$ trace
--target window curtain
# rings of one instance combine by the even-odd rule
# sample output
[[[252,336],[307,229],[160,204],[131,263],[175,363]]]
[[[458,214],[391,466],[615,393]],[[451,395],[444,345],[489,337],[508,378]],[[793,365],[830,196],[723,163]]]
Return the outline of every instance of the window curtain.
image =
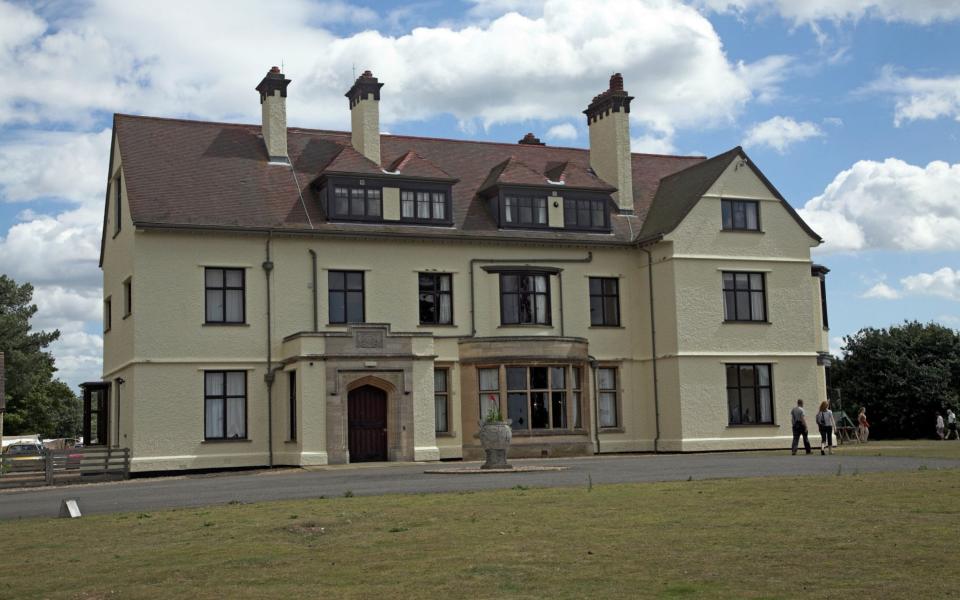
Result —
[[[547,323],[547,280],[546,276],[534,276],[536,296],[535,297],[535,323]]]

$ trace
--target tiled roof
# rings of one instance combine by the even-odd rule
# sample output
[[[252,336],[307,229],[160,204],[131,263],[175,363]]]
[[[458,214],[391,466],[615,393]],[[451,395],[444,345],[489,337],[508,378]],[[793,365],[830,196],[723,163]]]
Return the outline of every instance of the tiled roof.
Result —
[[[570,187],[604,184],[589,169],[589,150],[535,145],[466,141],[394,135],[381,135],[382,164],[399,168],[403,176],[453,180],[453,227],[441,227],[384,223],[372,224],[332,223],[325,221],[310,183],[325,173],[356,173],[388,177],[379,166],[352,149],[349,132],[288,128],[288,153],[293,168],[269,164],[259,126],[115,115],[114,130],[119,140],[132,220],[140,226],[235,228],[286,231],[312,230],[329,234],[374,234],[585,243],[625,243],[635,240],[662,178],[704,160],[700,157],[633,154],[632,159],[635,218],[613,214],[611,233],[499,230],[478,193],[494,167],[506,162],[507,178],[513,182],[537,177],[545,185],[547,171],[562,174]]]
[[[429,160],[423,157],[411,150],[409,150],[398,157],[386,167],[386,171],[409,177],[444,180],[454,180],[456,179]]]
[[[802,219],[795,210],[752,162],[740,146],[665,177],[661,180],[651,207],[645,217],[640,233],[640,239],[648,239],[668,233],[677,227],[683,219],[728,167],[735,158],[741,158],[769,189],[806,233],[818,241],[823,241]]]

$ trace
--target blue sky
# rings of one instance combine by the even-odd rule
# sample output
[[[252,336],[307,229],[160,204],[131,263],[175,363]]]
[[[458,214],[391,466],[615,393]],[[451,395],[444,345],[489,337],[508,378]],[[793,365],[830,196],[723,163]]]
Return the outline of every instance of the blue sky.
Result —
[[[587,146],[583,109],[615,70],[624,73],[626,87],[634,96],[630,126],[634,151],[714,155],[739,144],[828,243],[815,252],[815,260],[828,266],[832,348],[839,351],[842,337],[866,326],[883,327],[911,318],[960,327],[960,17],[960,2],[877,0],[726,0],[585,2],[512,0],[373,2],[291,0],[283,3],[235,2],[228,13],[217,2],[172,2],[160,13],[145,3],[88,1],[28,3],[0,0],[0,272],[36,284],[37,327],[62,329],[63,338],[53,347],[63,378],[72,384],[99,377],[101,347],[98,251],[111,115],[115,112],[257,123],[260,109],[253,88],[269,66],[282,62],[290,84],[289,125],[346,129],[349,125],[344,93],[356,72],[369,68],[383,81],[382,129],[395,133],[514,142],[530,130],[552,145]]]

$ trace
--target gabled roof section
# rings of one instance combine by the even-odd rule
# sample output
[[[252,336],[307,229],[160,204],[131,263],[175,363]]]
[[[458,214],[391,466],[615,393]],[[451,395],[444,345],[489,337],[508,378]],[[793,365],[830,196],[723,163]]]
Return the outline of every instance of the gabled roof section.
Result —
[[[807,234],[819,241],[823,240],[802,219],[795,210],[752,162],[739,145],[719,155],[662,178],[656,193],[644,220],[639,236],[640,240],[650,239],[667,234],[675,229],[703,196],[722,175],[734,159],[741,158],[748,164],[753,172],[781,203]]]
[[[598,177],[591,168],[582,166],[571,161],[565,161],[554,163],[549,163],[544,174],[551,183],[561,183],[570,188],[589,190],[612,193],[617,189]]]
[[[455,181],[455,178],[431,161],[421,156],[413,150],[407,150],[390,163],[384,170],[391,174],[397,174],[410,177],[439,180]]]
[[[333,158],[322,170],[322,174],[354,174],[375,176],[383,174],[382,170],[379,165],[357,151],[350,145],[348,146],[341,146],[341,150]]]

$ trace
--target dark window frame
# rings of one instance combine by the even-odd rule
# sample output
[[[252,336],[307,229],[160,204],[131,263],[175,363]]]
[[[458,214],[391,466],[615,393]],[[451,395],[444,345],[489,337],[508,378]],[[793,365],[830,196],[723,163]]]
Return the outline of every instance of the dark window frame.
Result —
[[[597,423],[600,430],[620,429],[621,425],[621,414],[620,397],[621,385],[620,370],[618,366],[601,364],[597,368],[596,374],[597,378]],[[600,403],[604,394],[613,394],[613,401],[614,421],[614,425],[603,425],[600,421]],[[602,370],[609,370],[613,372],[614,388],[604,388],[600,386],[600,381],[599,372]]]
[[[610,211],[610,203],[608,197],[601,198],[572,195],[563,197],[564,229],[579,231],[592,231],[609,232],[611,228]],[[599,208],[602,213],[602,224],[598,225],[594,222]],[[586,225],[582,224],[580,217],[585,212],[588,216],[590,223]],[[587,210],[583,210],[585,204]],[[572,215],[574,219],[570,220]]]
[[[114,210],[114,231],[113,236],[116,237],[122,229],[122,173],[118,173],[115,179]]]
[[[249,382],[246,370],[214,370],[203,370],[204,400],[203,405],[204,423],[204,441],[241,441],[249,439]],[[243,431],[244,435],[236,437],[227,437],[226,433],[228,428],[228,399],[242,397],[244,402]],[[223,400],[223,436],[207,437],[207,412],[206,407],[208,399],[213,400]],[[235,395],[228,395],[227,390],[227,373],[244,373],[244,392],[243,396]],[[209,395],[207,388],[207,375],[213,373],[223,375],[223,395]]]
[[[827,305],[827,301],[825,281],[825,277],[821,275],[818,279],[819,279],[820,298],[822,322],[822,329],[829,330],[829,323]]]
[[[415,187],[407,186],[399,186],[400,221],[405,223],[434,225],[438,224],[447,225],[452,224],[452,206],[450,190],[439,186],[430,187],[426,186]],[[418,217],[418,194],[428,194],[430,218]],[[412,216],[404,217],[404,194],[413,194],[412,203]],[[444,198],[443,204],[444,215],[440,217],[435,216],[436,207],[435,194],[442,194]]]
[[[104,299],[103,321],[103,332],[106,333],[110,331],[112,327],[112,296],[109,296]]]
[[[418,316],[420,325],[454,325],[453,287],[453,277],[451,273],[418,272]],[[432,296],[434,309],[434,321],[425,321],[423,311],[419,304],[424,295]],[[450,316],[449,321],[442,321],[440,315],[440,300],[442,296],[449,296]],[[424,291],[421,279],[425,277],[433,279],[433,289]],[[446,278],[448,282],[448,291],[442,291],[440,283],[442,278]]]
[[[340,221],[383,221],[383,186],[378,184],[367,185],[362,179],[360,183],[350,182],[331,182],[327,187],[328,200],[327,205],[327,214],[331,220]],[[347,214],[337,212],[337,189],[344,189],[347,193]],[[363,214],[356,214],[353,210],[354,191],[361,191]],[[371,192],[376,192],[376,204],[378,208],[376,213],[370,212]]]
[[[500,308],[501,326],[552,326],[551,278],[550,273],[532,270],[533,271],[517,271],[501,272],[499,277],[500,291]],[[520,291],[520,282],[522,278],[531,277],[531,281],[535,282],[535,277],[545,277],[545,292],[527,291]],[[506,313],[505,309],[507,296],[516,296],[517,307],[516,312],[517,318],[516,322],[505,320]],[[528,321],[522,320],[520,308],[522,296],[530,296],[532,309],[530,312],[532,320]],[[536,321],[536,296],[545,296],[545,322]],[[517,277],[516,291],[505,291],[504,280],[508,277]]]
[[[366,323],[366,300],[365,296],[366,280],[364,271],[330,269],[328,273],[328,323],[341,325],[352,323]],[[357,321],[349,321],[348,297],[348,293],[358,291],[361,293],[361,320]],[[332,305],[331,298],[335,293],[339,294],[343,294],[343,320],[335,320],[332,311]],[[343,274],[344,287],[341,289],[334,289],[330,284],[330,275],[336,273]],[[351,274],[360,274],[360,288],[356,289],[350,288],[348,281]]]
[[[772,363],[726,363],[724,372],[728,421],[728,426],[744,426],[775,425],[776,421],[774,392],[773,369]],[[754,402],[753,407],[754,421],[746,423],[742,422],[743,409],[742,392],[746,389],[753,389]],[[761,394],[762,389],[769,389],[770,405],[769,421],[760,421],[761,409],[760,410]],[[736,390],[739,409],[740,422],[734,423],[730,413],[730,394],[731,390]],[[744,386],[741,377],[741,371],[742,367],[752,367],[754,386]],[[760,385],[758,367],[766,367],[768,383],[767,385]],[[731,387],[729,373],[730,369],[734,369],[737,376],[737,385]]]
[[[619,278],[613,277],[588,277],[589,304],[590,308],[590,327],[621,327],[621,314]],[[608,319],[606,299],[615,297],[616,307],[616,312],[615,319]],[[594,319],[593,302],[594,298],[599,298],[601,311],[599,323]],[[606,283],[613,282],[615,286],[615,291],[611,293],[606,292]],[[600,294],[593,293],[593,281],[598,281],[600,288]]]
[[[297,373],[295,369],[288,372],[288,423],[289,427],[288,436],[288,441],[297,441]]]
[[[500,191],[498,200],[499,220],[501,227],[520,229],[549,229],[549,201],[551,197],[544,191],[521,189],[508,189]],[[516,214],[514,220],[508,221],[506,215],[507,197],[517,199]],[[537,205],[539,200],[543,201],[544,220],[541,224],[535,219],[539,208]],[[522,208],[529,208],[531,219],[527,222],[520,219]],[[529,200],[529,206],[523,207],[527,200]]]
[[[451,368],[444,366],[439,367],[434,367],[435,375],[434,383],[436,380],[436,373],[442,371],[444,380],[444,389],[439,392],[434,384],[434,412],[436,416],[436,404],[442,399],[445,405],[444,413],[446,417],[446,421],[442,425],[442,429],[440,422],[435,422],[435,433],[444,434],[450,434],[450,411],[451,407],[450,400],[450,376]]]
[[[242,325],[246,324],[246,269],[241,267],[204,267],[204,323],[208,325]],[[227,320],[227,291],[237,291],[241,291],[242,305],[241,316],[240,320]],[[208,291],[221,291],[222,299],[223,311],[222,320],[210,320],[209,315],[207,303],[208,301]],[[207,273],[214,270],[221,270],[222,286],[211,286],[207,284]],[[233,286],[227,285],[227,271],[235,271],[240,273],[242,283],[238,286]]]
[[[124,301],[124,318],[130,316],[132,313],[132,277],[128,277],[123,283]]]
[[[766,273],[751,271],[721,271],[721,279],[723,318],[725,323],[769,323],[769,316],[767,298]],[[739,318],[739,293],[747,293],[749,318]],[[754,312],[752,297],[756,293],[762,294],[763,300],[763,313],[758,319]],[[737,275],[745,275],[747,279],[747,289],[737,288]],[[733,318],[728,318],[728,293],[732,295],[733,301]],[[752,283],[753,275],[760,275],[761,287],[755,290]],[[727,288],[726,275],[732,275],[733,287]]]
[[[761,219],[759,201],[753,200],[729,199],[721,199],[721,228],[725,231],[737,231],[758,232],[762,231]],[[736,209],[738,205],[747,206],[753,206],[756,218],[756,227],[749,227],[746,212],[743,213],[743,222],[742,226],[737,226],[737,217],[738,213]]]
[[[503,389],[507,399],[507,412],[505,416],[509,417],[511,395],[524,395],[526,399],[526,414],[529,421],[523,425],[515,421],[510,425],[514,431],[570,431],[574,429],[571,424],[575,416],[572,413],[572,402],[579,401],[582,397],[582,388],[574,388],[571,371],[580,368],[579,365],[547,363],[539,364],[518,364],[504,363],[498,367],[502,368],[504,385]],[[539,427],[534,427],[534,394],[543,394],[546,425]],[[511,387],[509,372],[512,369],[524,370],[524,387]],[[534,386],[533,369],[544,369],[546,386]],[[554,369],[560,369],[563,373],[563,385],[556,388],[554,378]],[[562,409],[558,414],[555,394],[559,394]],[[584,385],[580,379],[580,386]]]

